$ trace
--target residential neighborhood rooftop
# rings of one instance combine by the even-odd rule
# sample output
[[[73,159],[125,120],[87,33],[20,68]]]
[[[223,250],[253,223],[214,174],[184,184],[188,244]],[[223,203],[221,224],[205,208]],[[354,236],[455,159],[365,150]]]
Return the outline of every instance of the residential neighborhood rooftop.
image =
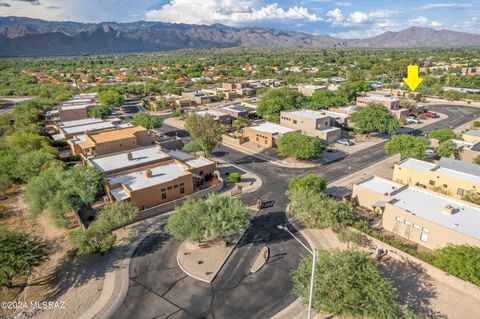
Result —
[[[329,116],[324,112],[320,111],[316,111],[304,109],[299,109],[301,110],[291,110],[285,111],[283,112],[289,113],[295,115],[301,116],[306,118],[315,119],[326,118],[324,117]]]
[[[295,131],[294,129],[289,128],[273,123],[269,122],[265,122],[255,126],[250,127],[255,130],[274,134],[283,134]]]
[[[78,126],[91,124],[95,123],[104,122],[105,120],[98,118],[87,118],[85,119],[75,120],[69,121],[65,121],[61,123],[60,127],[63,128]]]
[[[462,134],[470,136],[480,137],[480,130],[476,129],[472,130],[470,130]]]
[[[113,130],[104,131],[93,133],[89,135],[92,140],[96,143],[100,143],[112,141],[132,137],[136,132],[145,131],[146,129],[142,127],[138,126],[129,126],[131,127],[126,127]]]
[[[411,158],[409,158],[397,164],[400,166],[408,168],[415,170],[426,172],[427,171],[431,171],[435,166],[435,164],[424,161]]]
[[[480,166],[476,164],[468,163],[462,161],[454,160],[447,158],[441,158],[438,162],[438,168],[435,169],[436,172],[440,172],[454,177],[460,177],[464,179],[470,180],[477,183],[480,183]]]
[[[171,162],[167,164],[160,165],[150,169],[152,173],[152,177],[147,177],[146,171],[141,171],[113,177],[107,179],[110,185],[121,184],[128,188],[129,190],[134,191],[160,184],[171,181],[183,176],[191,174],[184,166],[176,162]]]
[[[122,152],[110,155],[102,156],[89,159],[90,163],[94,166],[100,171],[104,173],[108,173],[114,171],[122,169],[126,169],[143,164],[146,165],[150,163],[154,163],[161,160],[166,159],[171,157],[168,154],[164,152],[156,145],[137,149],[128,152]],[[131,160],[129,157],[129,153],[131,154]]]
[[[394,194],[390,204],[401,208],[410,212],[411,214],[475,238],[480,239],[480,207],[463,201],[456,200],[441,194],[428,191],[421,188],[411,186],[400,190]],[[448,207],[453,207],[453,214],[449,214],[443,211]]]
[[[199,158],[192,159],[185,162],[187,165],[193,168],[197,168],[209,165],[213,163],[213,162],[203,157],[197,157]]]
[[[399,183],[394,182],[390,180],[376,176],[373,176],[363,181],[358,184],[377,193],[382,194],[388,194],[399,189],[403,187],[403,185]]]
[[[70,135],[75,134],[80,134],[89,131],[98,130],[115,127],[115,124],[110,121],[103,121],[101,122],[94,122],[90,124],[82,125],[67,127],[62,127],[60,128],[63,133],[66,134]]]

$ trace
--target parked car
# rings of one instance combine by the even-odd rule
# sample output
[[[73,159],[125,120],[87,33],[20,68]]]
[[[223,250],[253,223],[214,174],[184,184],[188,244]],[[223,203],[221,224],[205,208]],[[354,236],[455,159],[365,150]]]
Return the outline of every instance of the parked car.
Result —
[[[350,146],[354,144],[353,142],[347,139],[340,139],[336,141],[336,143],[347,146]]]
[[[438,115],[434,112],[424,112],[423,115],[429,118],[436,118],[437,116]]]
[[[406,118],[407,123],[412,124],[420,124],[420,120],[419,120],[416,118],[412,116],[410,116]]]

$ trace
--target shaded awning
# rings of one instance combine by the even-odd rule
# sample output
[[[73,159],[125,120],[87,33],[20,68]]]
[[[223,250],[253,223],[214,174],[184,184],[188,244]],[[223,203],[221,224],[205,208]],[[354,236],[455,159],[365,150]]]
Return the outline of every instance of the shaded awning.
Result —
[[[375,202],[372,206],[375,208],[380,207],[380,208],[384,208],[386,204],[386,202],[384,201],[379,201]]]

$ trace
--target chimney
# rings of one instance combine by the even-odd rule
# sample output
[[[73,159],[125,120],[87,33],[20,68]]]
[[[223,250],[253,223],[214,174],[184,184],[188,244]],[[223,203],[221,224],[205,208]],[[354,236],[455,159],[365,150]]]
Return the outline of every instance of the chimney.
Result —
[[[447,205],[443,208],[443,212],[448,215],[453,215],[455,212],[455,208],[451,205]]]
[[[133,156],[132,152],[128,152],[127,155],[128,161],[132,161],[133,160]]]
[[[151,178],[153,175],[151,170],[149,169],[145,171],[144,174],[146,178]]]

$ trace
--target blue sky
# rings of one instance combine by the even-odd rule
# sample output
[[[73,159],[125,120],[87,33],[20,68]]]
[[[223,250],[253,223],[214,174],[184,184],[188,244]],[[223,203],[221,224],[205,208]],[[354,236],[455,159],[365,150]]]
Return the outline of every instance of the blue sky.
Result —
[[[143,20],[179,23],[211,24],[218,23],[234,26],[259,26],[307,32],[317,34],[325,34],[345,38],[362,38],[376,35],[388,31],[398,31],[412,26],[429,27],[437,29],[448,29],[476,33],[480,33],[480,0],[461,1],[383,0],[371,1],[337,0],[301,0],[297,1],[277,0],[159,0],[0,0],[0,16],[24,16],[49,20],[67,20],[85,22],[96,22],[109,21],[126,22]]]

